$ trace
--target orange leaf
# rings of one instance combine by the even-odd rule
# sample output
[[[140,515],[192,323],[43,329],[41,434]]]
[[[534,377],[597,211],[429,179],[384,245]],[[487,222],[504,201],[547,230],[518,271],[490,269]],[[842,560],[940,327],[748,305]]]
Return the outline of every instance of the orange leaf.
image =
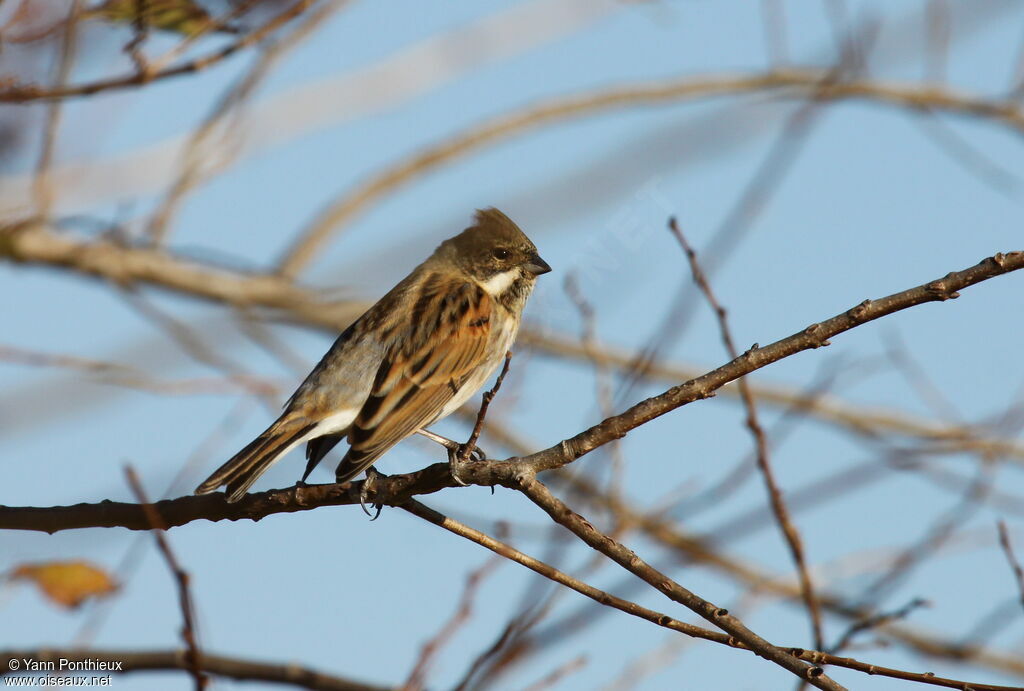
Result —
[[[71,609],[78,607],[87,599],[105,597],[116,591],[118,587],[117,583],[104,571],[84,561],[67,561],[32,564],[25,564],[15,567],[10,576],[11,580],[27,580],[33,582],[45,596],[55,603]]]

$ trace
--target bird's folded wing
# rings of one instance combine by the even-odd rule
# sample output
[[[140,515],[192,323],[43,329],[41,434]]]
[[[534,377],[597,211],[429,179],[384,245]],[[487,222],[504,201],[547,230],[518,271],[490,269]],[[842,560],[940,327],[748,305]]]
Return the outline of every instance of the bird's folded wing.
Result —
[[[392,446],[425,425],[430,424],[471,375],[486,360],[490,329],[491,300],[483,290],[473,284],[464,284],[458,291],[447,290],[424,296],[424,304],[417,305],[411,316],[404,347],[396,347],[386,355],[375,379],[370,395],[357,416],[349,436],[351,448],[347,459],[361,468],[367,467]]]

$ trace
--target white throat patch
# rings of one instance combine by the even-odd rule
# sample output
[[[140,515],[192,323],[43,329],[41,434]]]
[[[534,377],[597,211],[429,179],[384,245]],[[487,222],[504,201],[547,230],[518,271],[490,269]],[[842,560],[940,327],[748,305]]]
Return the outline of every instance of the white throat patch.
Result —
[[[515,268],[504,272],[496,274],[480,284],[491,297],[496,297],[506,292],[507,290],[521,275],[519,268]]]

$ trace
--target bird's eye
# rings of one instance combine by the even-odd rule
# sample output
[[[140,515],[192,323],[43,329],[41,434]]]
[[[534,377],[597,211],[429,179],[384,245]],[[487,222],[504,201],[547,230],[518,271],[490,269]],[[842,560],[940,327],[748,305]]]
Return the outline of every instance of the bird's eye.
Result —
[[[502,248],[495,248],[492,253],[495,258],[501,260],[507,259],[509,255],[509,250]]]

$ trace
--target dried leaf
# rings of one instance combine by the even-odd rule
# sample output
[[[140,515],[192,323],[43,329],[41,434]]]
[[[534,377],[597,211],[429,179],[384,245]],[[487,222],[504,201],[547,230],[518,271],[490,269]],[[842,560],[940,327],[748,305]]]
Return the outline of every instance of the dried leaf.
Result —
[[[24,564],[14,568],[10,576],[10,580],[27,580],[33,582],[45,596],[55,603],[71,609],[76,608],[89,598],[99,598],[108,596],[117,590],[118,585],[105,571],[84,561],[67,561],[33,564]]]

